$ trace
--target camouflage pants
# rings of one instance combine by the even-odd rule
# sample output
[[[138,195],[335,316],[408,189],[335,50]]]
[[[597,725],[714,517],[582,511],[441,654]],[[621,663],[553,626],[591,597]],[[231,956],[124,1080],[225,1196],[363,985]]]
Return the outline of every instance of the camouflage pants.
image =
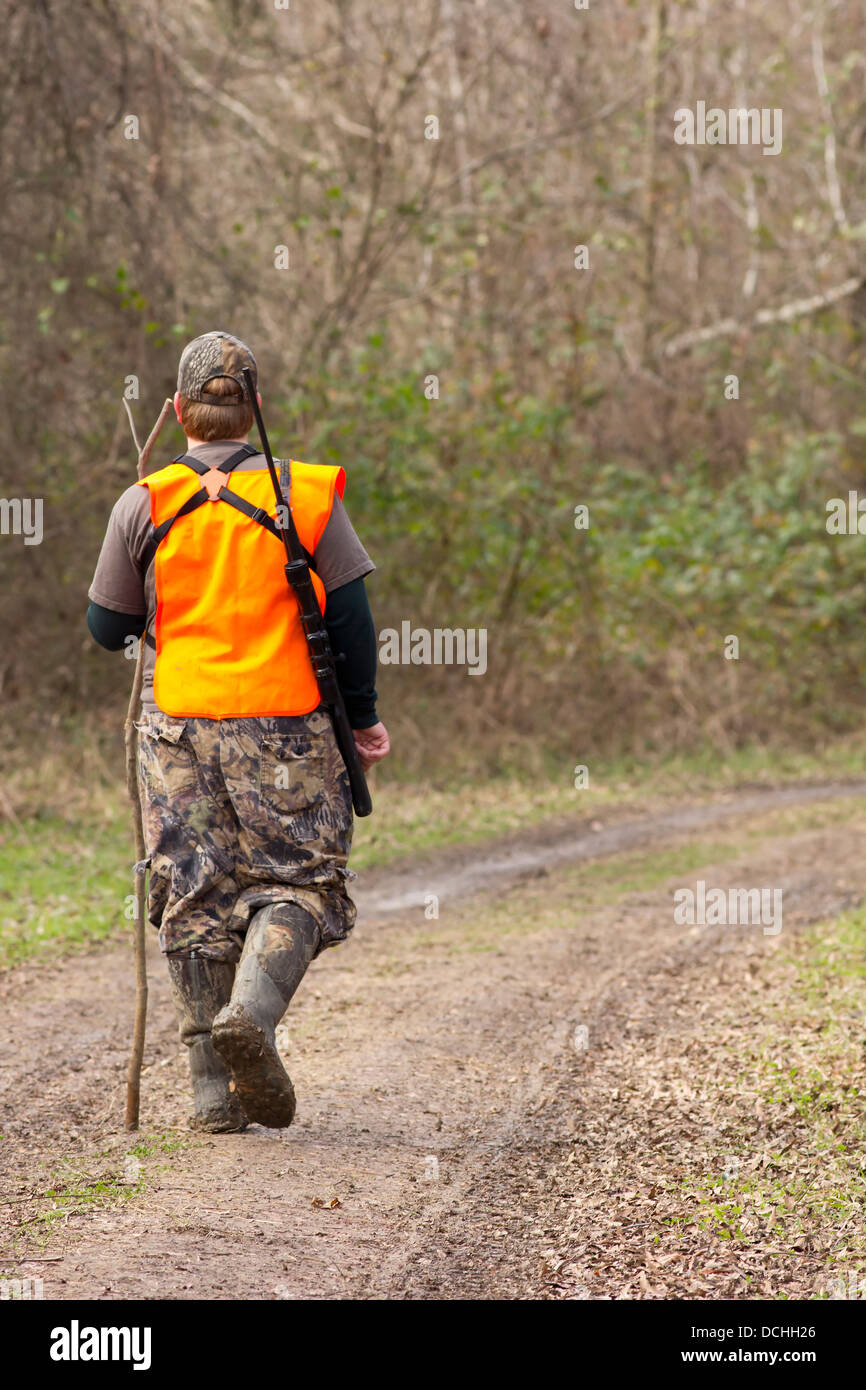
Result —
[[[355,921],[355,908],[345,888],[354,874],[347,867],[353,824],[348,780],[328,715],[320,710],[301,716],[225,719],[175,718],[159,712],[144,712],[139,723],[139,779],[147,851],[151,861],[148,915],[165,953],[195,949],[209,958],[237,961],[251,916],[261,907],[274,902],[295,902],[311,913],[319,925],[323,947],[345,940]]]

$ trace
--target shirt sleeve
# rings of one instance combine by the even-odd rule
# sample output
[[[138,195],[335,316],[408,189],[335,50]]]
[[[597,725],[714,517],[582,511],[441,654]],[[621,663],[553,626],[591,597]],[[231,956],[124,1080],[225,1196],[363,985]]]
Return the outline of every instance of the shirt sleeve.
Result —
[[[103,607],[123,614],[138,615],[147,612],[142,571],[140,561],[144,537],[150,524],[149,500],[147,489],[132,484],[119,498],[111,513],[91,586],[87,598]]]
[[[144,631],[146,623],[146,615],[128,615],[111,610],[91,601],[86,614],[87,625],[94,640],[107,650],[116,651],[124,647],[130,637],[140,637]]]
[[[358,578],[328,594],[325,612],[325,622],[334,656],[338,683],[342,692],[351,727],[355,729],[369,728],[378,722],[376,689],[377,655],[376,633],[363,578]]]
[[[352,525],[341,499],[335,495],[331,514],[313,556],[313,567],[324,585],[326,594],[374,571],[375,567]]]

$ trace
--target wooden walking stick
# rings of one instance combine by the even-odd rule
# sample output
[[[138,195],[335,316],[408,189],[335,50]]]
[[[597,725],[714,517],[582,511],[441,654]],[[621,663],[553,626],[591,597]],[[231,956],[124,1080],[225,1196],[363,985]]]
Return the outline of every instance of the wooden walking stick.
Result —
[[[146,941],[145,926],[147,865],[142,812],[137,773],[137,739],[136,720],[142,690],[145,640],[141,635],[133,682],[124,729],[127,789],[132,809],[136,861],[134,872],[134,931],[133,936],[136,985],[136,1000],[132,1044],[128,1063],[125,1124],[127,1130],[137,1130],[139,1126],[140,1082],[145,1036],[148,992],[146,962]],[[166,399],[159,416],[143,448],[139,447],[129,403],[123,398],[138,455],[137,478],[145,477],[148,458],[172,406],[172,399]]]

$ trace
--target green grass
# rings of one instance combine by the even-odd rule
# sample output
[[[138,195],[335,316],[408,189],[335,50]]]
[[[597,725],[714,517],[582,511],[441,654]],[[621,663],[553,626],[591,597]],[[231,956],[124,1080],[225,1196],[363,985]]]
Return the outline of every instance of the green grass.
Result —
[[[651,1089],[651,1077],[678,1078],[690,1091],[688,1109],[704,1116],[709,1143],[696,1142],[688,1157],[657,1161],[652,1181],[665,1191],[675,1214],[658,1218],[680,1238],[700,1230],[730,1249],[759,1249],[767,1271],[792,1268],[808,1256],[807,1297],[825,1298],[836,1280],[866,1289],[866,1003],[866,905],[784,939],[757,962],[758,988],[720,987],[719,1009],[705,1016],[682,1067],[660,1047],[661,1069],[644,1072],[656,1060],[642,1053],[636,1083]],[[504,937],[566,927],[596,908],[614,906],[630,893],[647,893],[760,846],[781,833],[791,834],[865,813],[863,800],[811,805],[775,811],[751,827],[741,823],[714,837],[562,869],[538,883],[531,881],[496,899],[452,907],[442,922],[418,924],[414,947],[447,950],[457,954],[498,950]]]
[[[638,763],[630,759],[589,766],[589,786],[574,788],[574,766],[544,762],[532,774],[487,780],[473,779],[441,787],[386,780],[373,787],[374,815],[356,823],[352,863],[355,868],[380,867],[411,853],[415,855],[450,846],[479,843],[496,836],[572,817],[594,816],[612,808],[639,811],[647,806],[707,799],[735,788],[771,786],[811,781],[866,779],[866,740],[859,736],[839,740],[817,753],[752,746],[722,758],[716,750]]]
[[[724,1241],[754,1241],[757,1233],[765,1243],[768,1264],[786,1258],[818,1240],[829,1285],[834,1276],[866,1283],[866,1099],[864,984],[866,977],[866,911],[864,907],[809,929],[775,957],[762,1006],[762,1027],[752,1036],[739,1035],[736,1050],[723,1040],[717,1113],[730,1113],[744,1095],[761,1105],[776,1138],[763,1155],[757,1154],[752,1126],[740,1119],[741,1135],[732,1125],[724,1150],[700,1175],[682,1181],[683,1196],[693,1198],[693,1212],[679,1219],[683,1227],[693,1223]],[[829,1296],[816,1288],[815,1297]]]
[[[697,801],[738,786],[866,775],[863,740],[846,739],[818,756],[794,752],[783,755],[760,748],[742,750],[723,762],[716,754],[669,758],[657,764],[616,763],[590,770],[590,786],[575,790],[572,769],[547,765],[536,775],[436,787],[386,779],[373,787],[375,815],[357,823],[351,865],[361,871],[458,845],[465,846],[550,823],[584,819],[608,812],[630,814],[684,800]],[[58,789],[51,794],[56,802],[66,788],[66,814],[59,810],[0,825],[0,968],[11,967],[30,957],[87,947],[129,929],[132,850],[129,810],[122,786],[106,783],[104,766],[89,769],[98,783],[91,802],[81,800],[82,787],[40,765],[40,784]],[[583,881],[600,889],[609,880],[611,890],[653,886],[652,873],[685,871],[695,858],[690,852],[680,861],[673,850],[667,870],[660,856],[619,856],[615,862],[579,866]],[[855,802],[793,810],[773,823],[792,831],[800,825],[817,825],[816,815],[845,819],[854,814]],[[731,844],[729,836],[718,837],[697,847],[698,860],[716,857]]]
[[[651,892],[673,881],[683,886],[708,866],[756,852],[780,836],[813,830],[866,817],[866,798],[852,798],[837,802],[818,803],[761,813],[697,839],[619,854],[595,861],[580,861],[556,869],[557,891],[552,893],[548,877],[538,885],[531,882],[507,898],[475,898],[466,910],[449,907],[449,919],[456,919],[450,936],[443,928],[442,920],[420,923],[414,939],[419,947],[439,948],[447,937],[455,955],[496,950],[502,937],[514,934],[529,935],[579,922],[589,911],[615,904],[627,895]],[[519,901],[520,911],[513,911],[509,904]]]
[[[160,1135],[144,1136],[129,1148],[129,1153],[141,1159],[149,1158],[159,1154],[174,1155],[190,1147],[193,1136],[170,1131]]]
[[[704,1116],[707,1141],[696,1140],[690,1153],[668,1160],[653,1153],[652,1182],[664,1190],[669,1214],[658,1218],[676,1239],[711,1238],[730,1251],[735,1270],[738,1249],[759,1250],[766,1275],[785,1274],[808,1260],[804,1283],[806,1297],[825,1298],[836,1280],[866,1289],[866,1000],[866,906],[783,939],[755,959],[756,983],[718,985],[718,1007],[705,1015],[684,1059],[659,1044],[657,1055],[641,1053],[635,1081],[652,1095],[652,1077],[685,1085],[690,1109]],[[866,800],[854,799],[782,808],[694,840],[559,868],[541,880],[530,880],[505,894],[450,905],[439,921],[419,921],[408,952],[384,943],[377,965],[380,978],[415,967],[418,953],[433,951],[457,956],[497,951],[505,938],[577,926],[594,909],[612,907],[631,894],[648,894],[747,853],[753,855],[774,838],[847,822],[863,824]],[[314,1035],[319,1022],[312,1016],[306,1025]]]
[[[125,916],[128,895],[132,894],[129,835],[125,824],[119,817],[110,823],[73,823],[57,818],[37,818],[17,826],[7,826],[0,835],[0,965],[9,967],[32,955],[91,945],[130,925]]]
[[[148,1173],[147,1162],[165,1155],[168,1159],[189,1145],[190,1137],[168,1133],[141,1136],[118,1161],[117,1152],[107,1151],[89,1160],[87,1170],[71,1158],[62,1159],[49,1173],[46,1185],[27,1199],[28,1210],[19,1222],[16,1240],[43,1248],[72,1217],[100,1209],[118,1208],[146,1190]],[[160,1169],[170,1166],[167,1161],[156,1165]],[[88,1171],[95,1166],[99,1171]]]

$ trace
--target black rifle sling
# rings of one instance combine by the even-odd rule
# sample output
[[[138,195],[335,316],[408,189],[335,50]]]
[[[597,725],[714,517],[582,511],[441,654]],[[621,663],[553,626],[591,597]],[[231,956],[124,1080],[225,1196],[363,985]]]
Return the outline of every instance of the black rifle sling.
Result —
[[[278,539],[282,539],[280,530],[266,509],[253,507],[246,499],[224,486],[217,495],[219,500],[224,501],[262,526]],[[294,531],[294,537],[296,544],[308,565],[312,566],[312,558],[300,541],[291,515],[290,501],[284,501],[284,505],[288,513],[290,526]],[[286,498],[290,499],[290,461],[281,461],[281,483],[284,476],[288,476],[289,482],[283,490]]]
[[[280,488],[283,495],[287,522],[286,530],[288,534],[294,560],[303,559],[309,568],[313,568],[313,557],[302,544],[294,520],[291,505],[291,459],[280,460]]]
[[[143,572],[147,571],[155,556],[157,548],[179,518],[196,510],[210,499],[206,489],[202,488],[184,503],[175,514],[155,528],[143,555]],[[223,486],[217,495],[217,500],[225,502],[260,525],[277,539],[281,539],[281,532],[266,509],[257,508],[237,493]],[[302,556],[307,566],[312,566],[312,557],[300,541],[290,509],[291,475],[289,460],[282,460],[280,480],[285,494],[290,536],[297,556]],[[243,446],[225,462],[219,465],[219,472],[230,473],[245,459],[256,455],[260,452],[248,444]],[[181,455],[171,461],[186,466],[202,477],[211,471],[211,467],[189,455]],[[156,650],[155,640],[149,632],[145,634],[146,645]]]
[[[208,494],[205,488],[201,488],[198,492],[193,494],[178,510],[175,514],[161,523],[154,531],[148,542],[143,555],[143,572],[152,564],[157,548],[179,518],[196,510],[208,500]],[[229,473],[243,460],[259,453],[256,449],[249,445],[244,445],[220,466],[220,472]],[[171,461],[182,464],[201,476],[210,472],[211,468],[189,455],[181,455]]]
[[[248,366],[241,370],[267,464],[278,514],[282,520],[283,507],[287,518],[280,528],[287,563],[283,566],[286,579],[297,600],[308,649],[322,704],[328,709],[337,745],[344,762],[356,816],[365,816],[371,813],[372,803],[337,677],[326,625],[318,603],[307,558],[299,538],[290,506],[286,507],[286,493],[277,474],[261,413],[254,374]]]

